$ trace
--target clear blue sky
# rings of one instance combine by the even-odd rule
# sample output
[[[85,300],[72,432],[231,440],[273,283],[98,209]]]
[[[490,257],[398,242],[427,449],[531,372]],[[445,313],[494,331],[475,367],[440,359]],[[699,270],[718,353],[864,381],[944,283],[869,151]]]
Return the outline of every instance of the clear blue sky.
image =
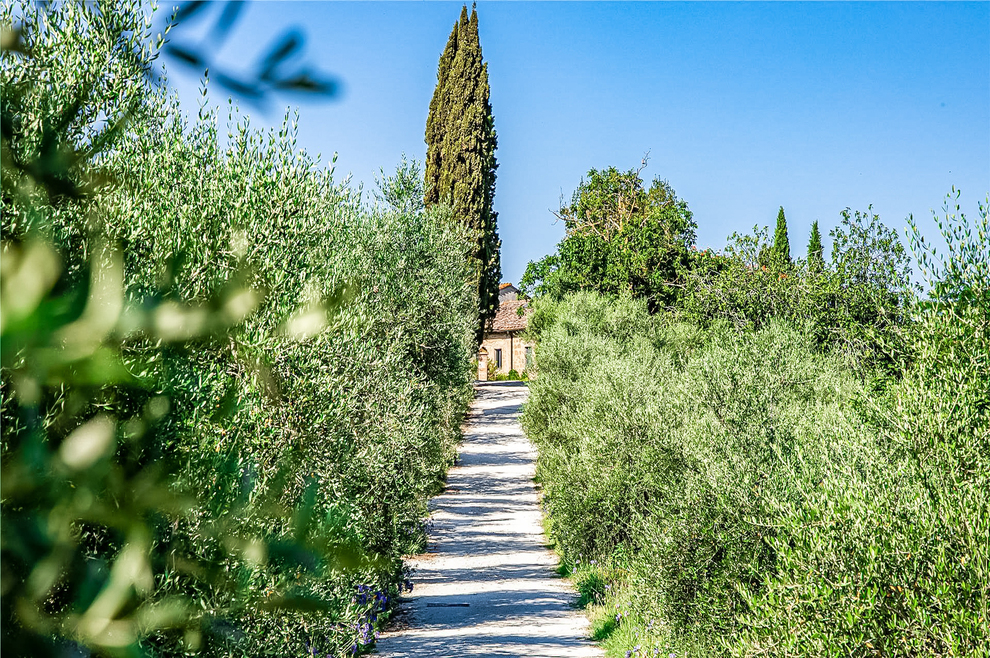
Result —
[[[774,224],[778,206],[786,208],[794,256],[803,255],[811,222],[818,219],[826,236],[843,208],[864,209],[871,203],[887,225],[902,228],[909,213],[921,220],[927,237],[936,237],[931,215],[952,185],[962,189],[964,210],[971,215],[990,190],[990,3],[482,3],[478,7],[482,47],[489,69],[492,102],[499,139],[496,202],[502,246],[503,280],[518,281],[528,262],[553,251],[564,230],[551,213],[592,167],[635,168],[650,150],[645,176],[666,178],[695,214],[699,247],[722,248],[729,233]],[[308,36],[304,60],[342,79],[344,92],[331,102],[315,103],[280,97],[268,114],[246,107],[254,125],[279,124],[286,105],[300,107],[299,141],[310,153],[339,154],[336,171],[371,189],[379,169],[392,170],[403,152],[422,161],[425,153],[423,134],[439,57],[462,3],[259,2],[248,5],[218,60],[236,69],[250,63],[281,30],[297,26]],[[185,107],[196,111],[198,77],[167,60],[171,80]],[[227,93],[213,87],[214,100],[226,102]]]

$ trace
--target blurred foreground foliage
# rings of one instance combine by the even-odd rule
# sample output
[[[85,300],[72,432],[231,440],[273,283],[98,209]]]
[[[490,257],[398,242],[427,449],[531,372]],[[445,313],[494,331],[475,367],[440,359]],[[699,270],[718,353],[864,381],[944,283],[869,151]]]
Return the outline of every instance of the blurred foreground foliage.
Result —
[[[913,227],[909,241],[930,293],[919,298],[904,284],[905,251],[871,213],[844,213],[830,267],[806,268],[804,263],[760,266],[759,255],[768,243],[765,232],[736,238],[724,254],[702,253],[681,297],[671,312],[648,314],[647,300],[582,293],[537,299],[530,327],[536,341],[536,375],[522,421],[540,450],[538,467],[550,533],[594,615],[594,635],[617,656],[986,656],[990,641],[990,225],[987,202],[973,221],[961,214],[954,190],[939,222],[948,251],[937,255]]]
[[[157,50],[145,4],[17,3],[2,8],[2,320],[2,652],[9,656],[334,655],[355,653],[373,645],[376,626],[403,585],[400,556],[422,546],[426,498],[437,489],[450,462],[467,399],[476,300],[466,259],[475,237],[456,227],[442,208],[428,212],[402,199],[423,197],[415,163],[380,182],[390,206],[370,206],[295,144],[295,122],[288,116],[280,129],[261,133],[231,110],[224,135],[216,112],[202,110],[194,121],[183,119],[175,97],[152,76]]]

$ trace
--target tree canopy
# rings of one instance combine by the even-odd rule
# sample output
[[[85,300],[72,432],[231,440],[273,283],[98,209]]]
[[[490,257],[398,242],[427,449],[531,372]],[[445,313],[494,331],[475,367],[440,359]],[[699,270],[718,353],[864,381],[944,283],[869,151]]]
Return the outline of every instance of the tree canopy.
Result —
[[[465,5],[451,33],[438,65],[437,84],[430,105],[425,137],[427,148],[424,201],[428,207],[444,203],[452,208],[454,218],[477,232],[477,244],[474,252],[479,298],[479,341],[487,320],[493,317],[498,305],[498,286],[501,275],[497,215],[493,209],[497,163],[495,156],[497,141],[489,95],[487,64],[483,60],[478,31],[478,17],[474,6],[469,15]]]
[[[607,294],[629,293],[646,299],[652,309],[671,305],[676,295],[676,286],[689,262],[689,250],[694,245],[696,225],[685,201],[679,199],[670,184],[656,177],[647,189],[640,175],[642,168],[622,172],[614,167],[600,170],[592,169],[574,192],[571,203],[561,208],[557,216],[566,224],[566,235],[558,245],[556,253],[529,265],[522,282],[523,286],[539,295],[548,294],[557,297],[575,290],[589,290]]]

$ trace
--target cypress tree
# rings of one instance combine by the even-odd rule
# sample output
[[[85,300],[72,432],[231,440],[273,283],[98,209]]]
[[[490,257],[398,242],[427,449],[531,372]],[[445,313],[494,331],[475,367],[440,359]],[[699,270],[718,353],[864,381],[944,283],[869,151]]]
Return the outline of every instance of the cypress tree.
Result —
[[[785,216],[783,207],[781,206],[778,213],[773,245],[771,250],[773,258],[781,265],[787,265],[791,264],[790,249]]]
[[[813,224],[808,246],[807,261],[809,270],[813,272],[821,272],[824,268],[823,248],[817,219]]]
[[[448,102],[447,83],[457,47],[459,28],[467,21],[466,6],[462,8],[460,20],[454,25],[445,48],[439,60],[437,77],[438,82],[431,100],[427,121],[425,139],[427,146],[425,178],[425,203],[428,207],[440,203],[440,194],[439,177],[444,129],[444,121],[449,113],[445,110]]]
[[[479,319],[478,338],[480,342],[486,324],[494,315],[498,305],[498,285],[501,276],[496,214],[493,208],[497,163],[495,156],[497,141],[491,107],[487,68],[483,60],[478,31],[478,19],[475,6],[469,16],[465,5],[452,31],[438,65],[438,81],[430,106],[425,135],[427,146],[424,200],[427,206],[446,204],[452,208],[454,219],[477,231],[477,243],[474,254],[479,296]]]

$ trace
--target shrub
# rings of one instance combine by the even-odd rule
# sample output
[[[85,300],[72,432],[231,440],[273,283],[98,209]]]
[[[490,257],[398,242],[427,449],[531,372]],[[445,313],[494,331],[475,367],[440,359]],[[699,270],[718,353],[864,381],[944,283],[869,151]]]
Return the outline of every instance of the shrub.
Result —
[[[878,365],[888,373],[895,371],[904,347],[898,340],[899,330],[909,321],[907,310],[913,298],[907,255],[895,232],[885,226],[871,208],[866,212],[844,210],[840,216],[840,225],[832,230],[833,244],[831,265],[809,267],[806,261],[794,263],[762,257],[771,252],[767,228],[754,227],[753,235],[732,234],[723,255],[705,251],[695,253],[677,313],[679,318],[703,326],[728,320],[739,329],[757,329],[773,318],[784,319],[810,334],[820,350],[841,352],[850,363],[865,373]]]
[[[915,320],[905,339],[912,362],[886,396],[866,401],[865,419],[876,431],[885,456],[876,467],[863,472],[835,473],[809,494],[806,503],[783,508],[783,530],[774,543],[779,553],[777,575],[747,599],[752,609],[735,649],[738,655],[833,655],[867,651],[881,655],[982,655],[990,643],[988,612],[990,505],[988,471],[990,452],[990,231],[985,204],[975,225],[947,204],[942,225],[949,256],[941,262],[914,228],[912,244],[932,293],[931,300],[914,306]]]
[[[792,482],[816,482],[834,467],[861,468],[874,457],[870,438],[852,425],[844,405],[858,385],[837,359],[820,357],[807,337],[777,321],[754,333],[740,333],[724,324],[703,332],[686,325],[665,326],[648,315],[644,303],[626,299],[614,303],[581,294],[558,304],[539,304],[533,318],[540,318],[537,364],[541,376],[532,382],[523,422],[540,449],[538,476],[543,484],[551,533],[567,560],[580,553],[608,562],[618,551],[627,556],[629,603],[641,618],[663,619],[671,641],[682,647],[706,646],[713,650],[739,626],[735,616],[743,603],[738,587],[772,573],[775,555],[768,543],[778,519],[777,503],[800,496]]]
[[[876,347],[907,359],[902,370],[883,387],[866,389],[845,356],[823,351],[817,336],[772,318],[755,328],[710,318],[704,329],[648,314],[642,302],[576,295],[555,303],[538,299],[531,326],[539,372],[522,420],[540,450],[537,473],[544,487],[549,530],[568,561],[593,558],[599,566],[576,575],[585,590],[605,576],[609,588],[594,586],[595,627],[610,651],[641,656],[672,652],[682,655],[984,655],[990,639],[987,614],[990,429],[990,262],[988,203],[974,224],[947,204],[943,228],[949,256],[940,260],[915,231],[911,242],[932,291],[929,300],[901,300],[911,321],[897,321],[885,329],[893,348],[878,338]]]
[[[468,377],[477,303],[466,258],[475,237],[454,225],[446,212],[407,204],[371,208],[295,145],[294,120],[267,134],[250,129],[247,119],[231,115],[226,141],[212,112],[186,123],[174,98],[152,83],[145,10],[138,4],[111,8],[68,3],[45,7],[24,2],[15,9],[4,4],[4,24],[21,21],[22,49],[3,52],[3,364],[2,373],[3,651],[12,655],[119,654],[294,655],[351,653],[374,643],[374,628],[403,583],[400,556],[422,545],[426,499],[438,490],[454,449],[470,390]]]

